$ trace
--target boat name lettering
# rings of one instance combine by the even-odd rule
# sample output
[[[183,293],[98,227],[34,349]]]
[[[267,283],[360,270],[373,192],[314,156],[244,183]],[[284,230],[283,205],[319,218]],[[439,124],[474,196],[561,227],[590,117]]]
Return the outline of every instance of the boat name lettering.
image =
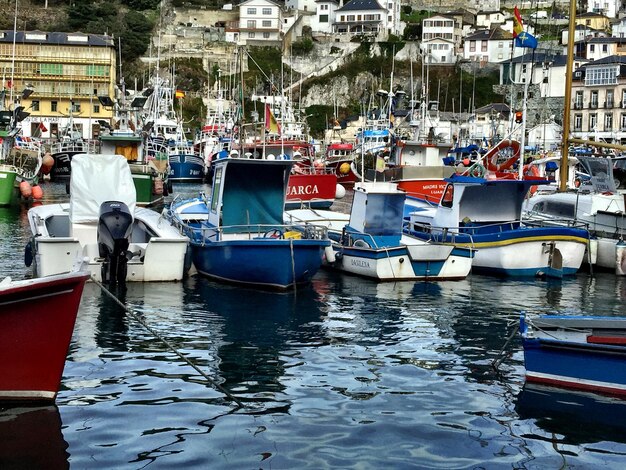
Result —
[[[306,185],[302,186],[294,186],[289,188],[289,192],[288,196],[302,195],[304,194],[308,195],[319,194],[319,191],[317,185]]]
[[[352,259],[350,263],[354,266],[366,268],[370,268],[369,262],[364,260]]]

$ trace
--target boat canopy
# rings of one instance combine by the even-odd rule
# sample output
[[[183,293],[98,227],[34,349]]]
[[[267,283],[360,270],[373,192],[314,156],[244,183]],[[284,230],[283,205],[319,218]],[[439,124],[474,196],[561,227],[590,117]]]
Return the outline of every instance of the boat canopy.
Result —
[[[135,211],[136,203],[136,192],[131,172],[125,157],[111,154],[105,155],[83,154],[76,154],[71,161],[70,200],[70,219],[72,223],[83,223],[98,222],[100,207],[103,202],[110,201],[118,201],[126,203],[132,215]]]
[[[222,204],[216,208],[221,214],[221,224],[225,231],[231,230],[227,226],[239,226],[231,229],[237,232],[242,231],[240,226],[259,225],[282,225],[285,200],[289,174],[293,164],[293,160],[277,160],[273,161],[263,160],[233,159],[219,159],[216,163],[225,165],[224,174],[214,180],[214,184],[219,184],[223,186],[220,192]],[[220,173],[218,165],[216,172]]]

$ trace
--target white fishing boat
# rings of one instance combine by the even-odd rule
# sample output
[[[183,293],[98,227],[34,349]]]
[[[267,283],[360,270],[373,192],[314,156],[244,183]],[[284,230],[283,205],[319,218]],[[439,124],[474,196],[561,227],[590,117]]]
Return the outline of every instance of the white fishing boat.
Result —
[[[373,182],[375,183],[356,183],[349,221],[340,231],[329,231],[329,236],[333,242],[334,259],[326,259],[326,264],[341,271],[382,281],[395,280],[429,280],[464,279],[470,272],[475,251],[470,247],[460,247],[424,240],[403,233],[403,211],[406,195],[404,191],[398,190],[395,183]]]
[[[35,276],[42,277],[71,271],[77,263],[85,263],[94,279],[110,283],[123,283],[129,281],[172,281],[182,279],[188,240],[175,229],[158,213],[150,209],[136,207],[136,194],[130,169],[124,157],[120,155],[96,155],[78,154],[73,157],[70,184],[70,202],[37,206],[28,210],[28,220],[32,236],[26,250],[26,265],[33,265]]]

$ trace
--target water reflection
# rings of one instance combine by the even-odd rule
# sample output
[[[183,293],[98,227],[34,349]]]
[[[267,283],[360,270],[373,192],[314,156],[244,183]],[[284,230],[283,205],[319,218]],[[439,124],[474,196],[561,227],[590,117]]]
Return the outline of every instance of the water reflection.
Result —
[[[59,409],[55,406],[36,407],[32,406],[0,407],[0,469],[30,469],[45,468],[56,469],[69,468],[67,449],[68,445],[64,439],[61,429],[62,424]]]
[[[582,392],[565,391],[554,388],[532,384],[526,384],[517,397],[515,409],[521,419],[532,419],[545,435],[555,435],[559,437],[549,436],[562,444],[578,444],[605,441],[613,441],[626,443],[626,401]]]

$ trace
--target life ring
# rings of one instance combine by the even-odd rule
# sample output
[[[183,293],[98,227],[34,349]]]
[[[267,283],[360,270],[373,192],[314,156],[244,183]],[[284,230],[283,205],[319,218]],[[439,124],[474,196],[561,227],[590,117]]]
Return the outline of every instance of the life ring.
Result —
[[[359,240],[354,241],[353,245],[354,247],[363,248],[371,248],[369,244],[364,240],[362,239],[357,239]]]
[[[485,174],[485,168],[482,164],[476,164],[472,166],[472,167],[469,171],[470,176],[477,178],[482,178]]]
[[[503,140],[488,151],[484,156],[488,170],[493,172],[506,170],[512,167],[519,158],[520,156],[520,142],[513,140]],[[497,164],[497,159],[499,152],[507,148],[511,148],[513,152],[513,156],[500,165]]]

